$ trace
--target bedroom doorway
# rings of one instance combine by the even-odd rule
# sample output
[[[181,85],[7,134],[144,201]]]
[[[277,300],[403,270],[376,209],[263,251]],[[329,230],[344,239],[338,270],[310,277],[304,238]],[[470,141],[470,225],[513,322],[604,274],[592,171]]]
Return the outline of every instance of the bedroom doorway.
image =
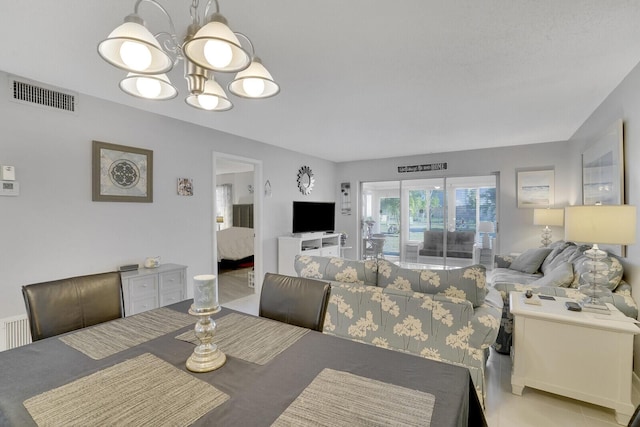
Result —
[[[220,153],[214,153],[214,172],[213,177],[214,199],[212,216],[213,234],[214,271],[218,278],[219,303],[224,305],[237,300],[259,294],[259,283],[254,279],[261,276],[260,232],[261,204],[261,193],[255,190],[261,180],[261,161]]]

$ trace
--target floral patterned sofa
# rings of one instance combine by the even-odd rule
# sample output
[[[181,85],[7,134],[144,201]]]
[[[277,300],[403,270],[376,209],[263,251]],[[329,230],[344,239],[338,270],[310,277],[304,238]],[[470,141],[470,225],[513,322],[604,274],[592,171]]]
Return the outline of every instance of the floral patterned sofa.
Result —
[[[577,288],[585,282],[581,275],[587,271],[583,263],[586,258],[583,252],[591,247],[586,245],[577,245],[571,242],[559,241],[553,243],[547,248],[530,249],[517,257],[501,255],[496,255],[496,268],[492,271],[489,287],[493,287],[501,294],[503,301],[503,309],[498,336],[493,348],[500,353],[508,354],[512,343],[513,321],[509,305],[509,292],[514,291],[525,292],[530,289],[533,293],[572,298],[580,301],[586,297]],[[623,280],[623,267],[615,256],[611,255],[603,261],[609,266],[608,279],[610,294],[600,296],[600,300],[610,303],[627,316],[637,318],[639,309],[631,296],[631,286]]]
[[[485,267],[478,265],[450,270],[422,270],[404,269],[384,259],[359,261],[338,258],[298,255],[295,261],[295,269],[299,276],[330,281],[332,287],[322,332],[390,349],[408,352],[424,357],[468,367],[480,399],[484,401],[484,369],[489,348],[496,340],[501,310],[500,296],[493,290],[487,295]]]

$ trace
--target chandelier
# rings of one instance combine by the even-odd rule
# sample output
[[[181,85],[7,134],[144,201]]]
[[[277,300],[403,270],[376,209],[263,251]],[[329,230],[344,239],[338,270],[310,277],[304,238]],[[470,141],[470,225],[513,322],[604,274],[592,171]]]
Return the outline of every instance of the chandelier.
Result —
[[[129,73],[119,83],[119,88],[129,95],[152,100],[166,100],[175,98],[179,92],[166,75],[179,61],[184,61],[184,74],[189,92],[184,101],[192,107],[210,111],[225,111],[231,109],[233,105],[220,85],[215,80],[214,72],[237,73],[228,86],[228,91],[239,97],[253,99],[267,98],[277,94],[280,88],[255,53],[252,41],[245,35],[231,30],[225,17],[220,14],[218,0],[209,0],[200,19],[199,0],[193,0],[190,8],[191,22],[183,39],[178,38],[172,18],[164,7],[157,0],[136,0],[133,14],[125,16],[124,23],[112,31],[107,38],[98,44],[98,53],[106,62]],[[139,14],[139,6],[144,2],[155,6],[168,18],[169,30],[152,35]],[[248,51],[240,42],[238,37],[242,38],[249,47]],[[215,13],[208,12],[215,3]]]

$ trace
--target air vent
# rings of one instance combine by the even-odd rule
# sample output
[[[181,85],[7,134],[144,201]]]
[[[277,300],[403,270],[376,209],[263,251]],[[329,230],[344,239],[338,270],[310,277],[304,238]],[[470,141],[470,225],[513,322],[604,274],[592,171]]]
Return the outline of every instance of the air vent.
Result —
[[[12,97],[14,101],[22,103],[75,113],[77,106],[77,96],[75,93],[65,92],[53,87],[47,87],[42,84],[22,79],[10,78]]]

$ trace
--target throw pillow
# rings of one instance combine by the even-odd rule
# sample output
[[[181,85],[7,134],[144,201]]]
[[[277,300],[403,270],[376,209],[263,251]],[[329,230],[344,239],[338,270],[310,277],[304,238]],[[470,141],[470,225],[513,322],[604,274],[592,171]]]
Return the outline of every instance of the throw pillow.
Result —
[[[546,274],[541,278],[531,283],[532,286],[542,286],[563,287],[567,287],[572,284],[574,277],[573,265],[570,263],[564,263],[566,264],[561,264],[551,271]]]
[[[610,256],[601,260],[599,260],[607,265],[607,271],[604,272],[606,279],[602,285],[610,290],[616,289],[622,279],[624,268],[615,256]],[[584,274],[590,272],[590,267],[584,262],[589,260],[584,254],[582,256],[576,259],[573,263],[575,271],[575,275],[572,287],[577,287],[581,285],[590,284],[590,280],[589,275],[583,277]]]
[[[549,255],[552,249],[546,248],[536,248],[534,249],[529,249],[517,257],[511,264],[509,268],[515,270],[530,274],[533,274],[537,272],[545,258]]]

